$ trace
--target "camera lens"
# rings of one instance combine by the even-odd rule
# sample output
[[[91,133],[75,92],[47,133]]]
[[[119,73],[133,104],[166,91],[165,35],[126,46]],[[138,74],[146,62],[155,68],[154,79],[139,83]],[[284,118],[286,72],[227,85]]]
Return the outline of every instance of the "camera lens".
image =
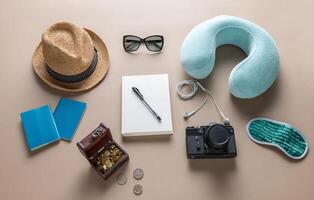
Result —
[[[229,139],[229,132],[227,128],[224,125],[220,124],[214,124],[208,128],[204,136],[205,136],[205,143],[210,146],[214,148],[223,148],[228,143]]]

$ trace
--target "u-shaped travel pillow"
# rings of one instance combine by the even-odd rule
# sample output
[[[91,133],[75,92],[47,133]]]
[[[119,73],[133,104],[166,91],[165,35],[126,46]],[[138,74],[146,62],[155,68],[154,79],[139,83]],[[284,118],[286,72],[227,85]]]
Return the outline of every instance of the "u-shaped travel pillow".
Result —
[[[191,76],[196,79],[202,79],[207,77],[212,72],[215,61],[215,54],[216,48],[222,45],[229,44],[234,45],[240,48],[247,54],[247,58],[246,58],[233,68],[229,78],[229,88],[231,93],[238,98],[253,98],[261,94],[269,88],[275,80],[278,74],[279,68],[279,55],[274,41],[270,35],[258,25],[240,18],[231,16],[218,16],[195,26],[186,37],[182,45],[181,52],[181,62],[185,71]]]

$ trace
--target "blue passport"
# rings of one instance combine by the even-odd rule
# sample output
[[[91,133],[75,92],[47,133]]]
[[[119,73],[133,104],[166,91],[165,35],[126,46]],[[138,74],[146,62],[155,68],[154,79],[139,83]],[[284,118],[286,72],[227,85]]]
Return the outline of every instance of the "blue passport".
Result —
[[[86,103],[81,102],[61,97],[53,113],[53,116],[55,121],[61,138],[68,141],[71,141],[81,120],[86,108]]]
[[[60,138],[58,132],[58,130],[56,125],[49,105],[45,105],[38,108],[23,112],[20,114],[26,140],[28,146],[31,151],[33,151],[53,142],[58,141]]]

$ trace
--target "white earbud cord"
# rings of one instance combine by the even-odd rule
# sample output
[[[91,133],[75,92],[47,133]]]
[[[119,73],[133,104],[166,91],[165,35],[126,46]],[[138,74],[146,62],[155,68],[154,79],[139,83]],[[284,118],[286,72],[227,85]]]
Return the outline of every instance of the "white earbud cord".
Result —
[[[223,113],[216,102],[215,98],[214,97],[211,92],[204,87],[200,82],[193,80],[185,80],[177,84],[176,89],[176,91],[178,95],[181,99],[186,100],[191,99],[196,93],[198,89],[199,86],[203,92],[204,91],[206,95],[206,97],[202,104],[196,109],[193,111],[189,113],[187,112],[184,113],[184,119],[186,119],[190,117],[199,111],[207,102],[209,98],[210,97],[211,97],[219,114],[220,114],[221,120],[225,123],[229,124],[229,120]],[[182,93],[181,90],[184,86],[188,86],[191,88],[191,92],[187,94]]]

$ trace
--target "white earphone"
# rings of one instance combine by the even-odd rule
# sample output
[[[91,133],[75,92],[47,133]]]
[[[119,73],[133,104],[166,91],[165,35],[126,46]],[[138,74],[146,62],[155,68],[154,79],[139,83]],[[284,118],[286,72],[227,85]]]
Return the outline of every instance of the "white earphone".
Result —
[[[211,97],[219,114],[220,114],[221,119],[226,125],[226,123],[229,124],[229,120],[223,113],[216,102],[216,101],[214,97],[211,92],[204,87],[201,83],[195,80],[185,80],[177,84],[176,89],[176,91],[178,95],[181,99],[186,100],[191,99],[196,93],[199,87],[206,95],[206,97],[203,103],[196,109],[190,112],[185,112],[183,116],[184,116],[184,119],[187,119],[199,111],[207,102],[209,98],[210,97]],[[184,86],[188,86],[191,88],[191,92],[187,94],[182,93],[181,90]]]

